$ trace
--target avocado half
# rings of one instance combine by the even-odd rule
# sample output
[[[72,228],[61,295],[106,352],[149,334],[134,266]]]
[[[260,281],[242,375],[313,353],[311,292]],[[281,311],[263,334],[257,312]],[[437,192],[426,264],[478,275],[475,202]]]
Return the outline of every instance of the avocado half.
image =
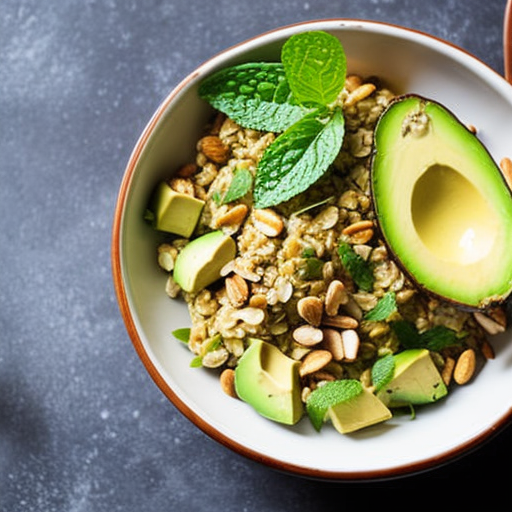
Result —
[[[370,174],[372,195],[378,224],[386,244],[403,270],[419,287],[436,296],[471,309],[481,309],[506,299],[512,290],[512,194],[498,166],[480,140],[446,108],[437,102],[415,95],[405,95],[394,99],[380,117],[375,128]]]

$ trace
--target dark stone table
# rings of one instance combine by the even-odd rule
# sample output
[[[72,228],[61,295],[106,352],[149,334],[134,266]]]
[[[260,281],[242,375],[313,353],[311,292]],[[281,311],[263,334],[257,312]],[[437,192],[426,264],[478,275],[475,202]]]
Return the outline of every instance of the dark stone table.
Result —
[[[275,471],[239,456],[210,439],[180,414],[159,391],[139,361],[123,325],[113,291],[110,261],[111,226],[117,190],[133,145],[158,104],[184,76],[214,53],[266,30],[308,19],[340,17],[387,21],[425,31],[464,47],[502,74],[502,18],[506,0],[357,0],[257,0],[125,0],[90,0],[76,1],[2,0],[0,8],[0,511],[5,512],[225,511],[333,511],[364,495],[368,487],[386,490],[421,489],[435,490],[464,480],[475,495],[496,495],[500,483],[511,480],[512,428],[507,429],[472,453],[441,468],[399,480],[367,484],[331,483],[306,480]],[[404,494],[394,492],[395,498],[411,506]]]

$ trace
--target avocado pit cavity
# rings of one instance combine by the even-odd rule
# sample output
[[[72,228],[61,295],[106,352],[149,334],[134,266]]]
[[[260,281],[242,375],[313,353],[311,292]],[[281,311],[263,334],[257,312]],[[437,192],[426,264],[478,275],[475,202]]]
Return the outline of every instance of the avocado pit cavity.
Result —
[[[447,166],[436,164],[427,169],[415,183],[411,201],[411,215],[418,236],[435,257],[445,261],[463,265],[474,263],[486,257],[492,249],[497,233],[498,222],[494,211],[474,185],[459,172]]]

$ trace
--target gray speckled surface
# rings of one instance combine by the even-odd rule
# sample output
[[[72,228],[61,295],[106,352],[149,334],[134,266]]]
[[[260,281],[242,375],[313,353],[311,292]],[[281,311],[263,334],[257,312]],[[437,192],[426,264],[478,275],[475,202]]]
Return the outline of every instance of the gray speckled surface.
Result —
[[[171,510],[241,512],[335,510],[338,498],[345,503],[366,486],[309,481],[279,473],[245,459],[211,440],[181,415],[161,394],[139,361],[124,328],[114,296],[110,264],[110,234],[117,191],[131,148],[160,101],[192,69],[216,52],[266,30],[307,19],[345,17],[387,21],[425,31],[464,47],[500,73],[503,69],[501,40],[504,0],[439,0],[277,1],[231,0],[69,1],[3,0],[0,9],[0,510],[4,512],[160,511]],[[440,486],[456,478],[478,483],[484,475],[494,480],[509,472],[512,435],[510,427],[477,451],[445,467],[400,480],[369,485],[374,488],[405,489]]]

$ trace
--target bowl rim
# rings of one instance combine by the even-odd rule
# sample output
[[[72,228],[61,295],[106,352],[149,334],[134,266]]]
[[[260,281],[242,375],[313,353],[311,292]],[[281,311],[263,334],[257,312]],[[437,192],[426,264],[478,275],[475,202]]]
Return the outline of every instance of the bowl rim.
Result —
[[[162,101],[147,123],[136,143],[125,168],[120,185],[115,206],[111,234],[111,264],[114,289],[122,319],[128,334],[137,354],[153,381],[175,407],[190,421],[212,439],[240,455],[279,471],[298,476],[322,480],[341,481],[368,481],[392,479],[412,475],[434,469],[467,455],[493,438],[512,422],[512,408],[492,425],[467,441],[432,457],[415,462],[378,470],[363,470],[354,472],[321,470],[287,462],[262,454],[237,442],[218,430],[197,414],[175,393],[162,376],[146,351],[130,308],[127,290],[123,277],[121,241],[125,207],[130,187],[139,158],[152,132],[169,106],[191,82],[215,65],[217,61],[241,48],[262,40],[277,38],[288,32],[293,33],[312,27],[331,24],[353,28],[371,28],[384,31],[388,30],[397,35],[418,37],[425,42],[451,48],[460,54],[465,55],[510,86],[502,75],[465,49],[451,42],[420,30],[391,23],[364,19],[348,18],[324,18],[298,22],[281,26],[261,33],[231,46],[213,55],[198,66],[177,84]]]

